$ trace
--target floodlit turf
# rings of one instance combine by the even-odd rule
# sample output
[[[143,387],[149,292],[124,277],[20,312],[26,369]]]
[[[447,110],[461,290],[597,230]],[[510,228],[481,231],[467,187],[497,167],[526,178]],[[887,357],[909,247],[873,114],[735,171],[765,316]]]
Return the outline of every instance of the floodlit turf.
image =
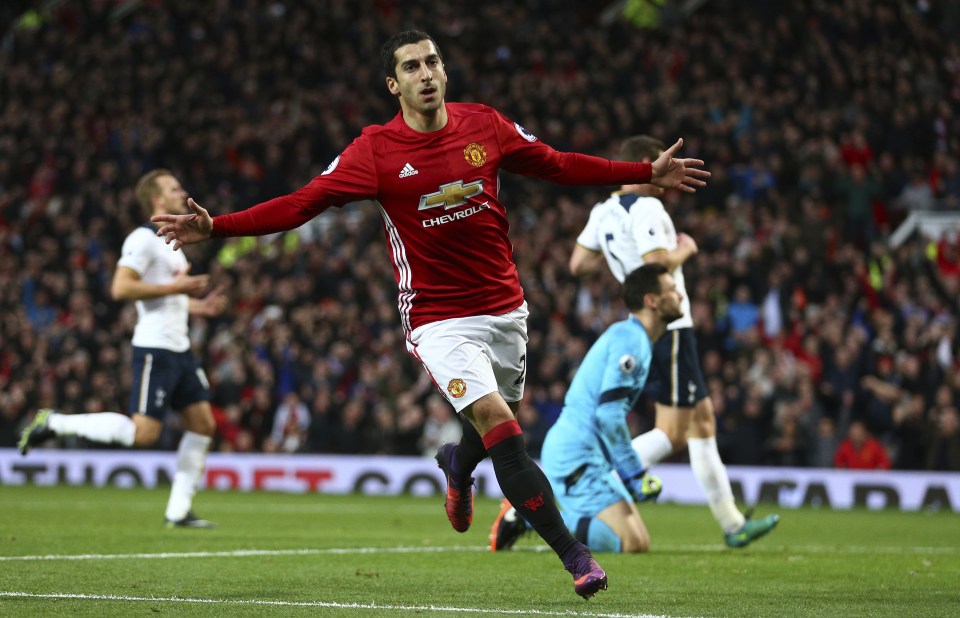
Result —
[[[646,504],[641,509],[655,542],[651,554],[599,556],[610,580],[610,588],[587,603],[573,593],[570,577],[538,538],[522,538],[514,551],[491,554],[485,550],[489,525],[498,510],[495,501],[478,500],[473,529],[464,534],[455,533],[444,518],[442,498],[380,497],[204,492],[195,501],[196,512],[220,525],[216,530],[167,530],[161,524],[167,490],[0,487],[0,616],[120,616],[141,615],[264,616],[413,616],[543,615],[560,616],[957,616],[960,612],[960,518],[957,514],[808,510],[784,510],[778,530],[744,550],[726,549],[707,508]]]

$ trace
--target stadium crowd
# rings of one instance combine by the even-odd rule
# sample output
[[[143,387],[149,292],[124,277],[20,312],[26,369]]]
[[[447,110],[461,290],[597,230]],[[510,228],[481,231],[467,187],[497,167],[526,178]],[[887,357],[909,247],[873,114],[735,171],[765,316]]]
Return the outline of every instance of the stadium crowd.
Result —
[[[842,0],[706,2],[688,16],[670,2],[658,28],[642,29],[622,18],[607,23],[599,6],[566,0],[414,2],[329,0],[312,5],[276,0],[169,1],[165,2],[53,2],[45,12],[0,12],[0,347],[0,446],[10,446],[35,409],[49,406],[68,412],[124,410],[130,383],[129,339],[136,311],[109,297],[109,284],[124,234],[146,221],[131,193],[138,176],[158,166],[173,170],[194,198],[215,213],[233,211],[300,187],[316,175],[368,124],[386,122],[396,114],[376,57],[388,35],[413,25],[434,35],[446,59],[451,100],[490,103],[555,148],[613,156],[621,138],[638,133],[685,140],[683,154],[704,159],[714,178],[694,196],[669,194],[665,199],[679,229],[695,237],[701,250],[685,267],[704,366],[718,418],[718,442],[727,464],[960,470],[959,343],[960,245],[955,234],[932,240],[916,234],[894,248],[888,237],[912,210],[960,211],[960,41],[960,12],[952,2]],[[404,346],[390,269],[378,212],[370,203],[327,212],[295,232],[262,239],[235,239],[186,248],[193,270],[227,286],[233,303],[224,317],[194,320],[190,336],[212,383],[218,426],[216,451],[428,454],[457,435],[459,422]],[[610,188],[572,189],[505,175],[500,190],[509,211],[518,267],[531,311],[527,395],[519,414],[533,454],[560,409],[566,386],[586,348],[624,310],[609,274],[579,282],[568,273],[567,258],[591,205]],[[639,432],[653,417],[642,407],[630,418]],[[175,424],[160,446],[175,447]]]

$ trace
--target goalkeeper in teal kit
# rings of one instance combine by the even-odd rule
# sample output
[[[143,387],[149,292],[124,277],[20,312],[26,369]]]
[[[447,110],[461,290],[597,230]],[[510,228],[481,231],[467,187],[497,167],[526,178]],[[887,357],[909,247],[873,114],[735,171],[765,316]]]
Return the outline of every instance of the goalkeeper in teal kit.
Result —
[[[626,415],[643,390],[650,368],[653,344],[666,330],[666,325],[682,316],[681,295],[666,266],[651,262],[629,273],[624,283],[623,297],[631,316],[610,326],[587,352],[567,392],[562,413],[547,435],[542,450],[542,468],[550,482],[565,523],[575,537],[594,551],[631,553],[647,551],[650,540],[635,503],[656,498],[660,491],[660,480],[646,474],[646,467],[632,446]],[[505,500],[491,531],[490,546],[493,551],[509,549],[528,527]]]

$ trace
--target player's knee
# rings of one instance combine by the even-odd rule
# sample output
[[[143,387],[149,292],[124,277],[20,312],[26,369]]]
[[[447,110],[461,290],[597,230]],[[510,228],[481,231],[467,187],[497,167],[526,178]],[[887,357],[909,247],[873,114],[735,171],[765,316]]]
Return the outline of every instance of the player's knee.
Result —
[[[650,547],[650,540],[649,535],[644,531],[633,531],[621,537],[621,549],[622,553],[644,553],[648,551]]]
[[[703,422],[713,422],[715,419],[715,410],[711,399],[709,396],[701,399],[697,402],[694,409],[693,418]]]
[[[215,434],[216,426],[212,413],[207,414],[198,414],[193,416],[191,420],[187,425],[188,430],[201,435],[211,437]]]
[[[162,427],[161,423],[155,422],[136,422],[135,427],[134,442],[134,446],[139,447],[147,447],[152,446],[158,442]]]
[[[708,398],[698,402],[691,419],[689,428],[687,433],[688,437],[703,438],[707,438],[716,435],[716,419],[712,404]]]
[[[692,423],[687,433],[687,438],[708,438],[716,435],[716,426],[715,422],[703,421],[705,422],[698,422]]]
[[[572,530],[576,530],[578,538],[585,539],[589,548],[596,552],[629,553],[642,553],[648,551],[650,544],[649,534],[640,520],[630,517],[615,520],[609,524],[598,517],[581,518]]]
[[[482,397],[468,406],[463,411],[464,415],[468,418],[481,435],[485,435],[488,431],[505,422],[515,421],[515,417],[511,409],[498,393],[491,393]]]
[[[199,434],[210,437],[213,437],[215,433],[216,425],[212,417],[203,420],[195,429],[191,430]]]
[[[215,434],[216,424],[210,405],[206,402],[200,402],[188,406],[183,412],[184,422],[186,429],[194,433],[206,436],[211,437]]]
[[[138,447],[150,447],[156,444],[159,439],[159,435],[142,435],[139,431],[135,436],[134,442],[133,446]]]
[[[685,447],[688,430],[691,424],[691,409],[687,408],[675,408],[661,407],[658,403],[656,427],[664,433],[670,441],[673,451],[675,452]]]
[[[678,451],[685,447],[687,438],[686,427],[681,427],[678,425],[671,425],[673,426],[662,428],[662,429],[667,436],[674,452]]]

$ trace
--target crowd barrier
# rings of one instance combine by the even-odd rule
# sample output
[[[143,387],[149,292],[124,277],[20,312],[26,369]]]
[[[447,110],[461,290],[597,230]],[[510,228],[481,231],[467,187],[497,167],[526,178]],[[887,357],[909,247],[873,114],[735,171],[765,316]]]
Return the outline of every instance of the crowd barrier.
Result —
[[[214,453],[209,456],[202,484],[212,490],[307,492],[338,494],[357,492],[372,495],[409,494],[423,496],[442,495],[445,481],[433,458],[376,456],[228,454]],[[767,504],[789,508],[807,505],[826,508],[845,509],[857,507],[907,510],[946,509],[960,513],[960,473],[905,471],[855,471],[812,468],[727,467],[737,501],[746,504]],[[36,449],[24,458],[14,449],[0,449],[0,485],[69,485],[90,484],[96,486],[153,487],[170,483],[175,467],[175,452]],[[663,481],[661,500],[684,504],[704,504],[704,497],[687,464],[660,464],[653,470]],[[494,498],[502,497],[490,461],[484,461],[475,473],[478,494]]]

